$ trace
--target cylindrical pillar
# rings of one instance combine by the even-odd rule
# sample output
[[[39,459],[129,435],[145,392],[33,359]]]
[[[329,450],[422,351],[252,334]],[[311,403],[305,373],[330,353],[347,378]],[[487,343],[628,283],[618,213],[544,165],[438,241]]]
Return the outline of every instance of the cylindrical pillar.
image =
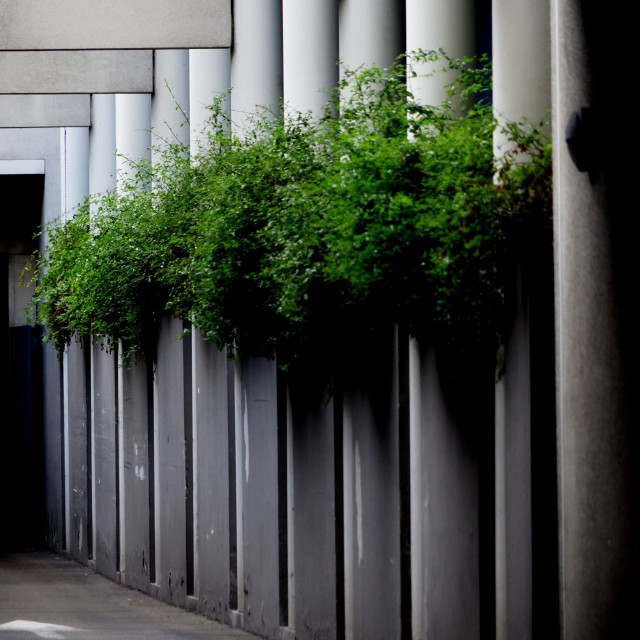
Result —
[[[190,143],[192,156],[196,154],[198,149],[207,145],[207,123],[212,114],[209,107],[213,104],[214,99],[228,91],[231,85],[230,64],[230,49],[220,49],[206,50],[198,49],[189,51],[189,94],[190,116]],[[230,97],[228,93],[221,106],[222,110],[221,114],[230,118]]]
[[[339,47],[340,59],[346,68],[355,69],[361,66],[389,67],[404,50],[404,3],[394,0],[345,0],[340,3],[339,20]]]
[[[454,58],[470,57],[476,54],[475,3],[471,0],[406,0],[406,51],[410,52],[418,50],[434,50],[441,49],[448,55]],[[424,104],[440,104],[445,98],[444,85],[452,81],[453,76],[440,73],[432,74],[434,68],[441,69],[441,64],[434,65],[421,64],[413,66],[413,70],[418,74],[416,78],[408,78],[409,86],[415,98]]]
[[[233,89],[231,99],[233,125],[235,131],[240,133],[250,127],[251,116],[261,109],[266,108],[272,117],[280,117],[280,108],[279,103],[283,95],[282,84],[282,0],[235,0],[234,5],[234,43],[231,60],[231,82]]]
[[[640,572],[638,471],[639,457],[637,383],[638,334],[635,302],[637,287],[637,236],[634,210],[637,189],[636,164],[629,161],[629,136],[619,132],[621,88],[626,84],[628,65],[612,65],[603,51],[615,51],[620,60],[631,59],[635,45],[634,21],[623,19],[614,7],[571,0],[552,1],[553,48],[554,220],[555,242],[557,390],[560,532],[561,628],[564,640],[637,637],[640,633],[637,611]],[[570,157],[564,131],[574,112],[587,107],[592,120],[583,119],[581,145],[590,152],[589,172],[580,172]]]
[[[154,147],[161,147],[166,144],[189,144],[189,50],[155,50],[154,55],[154,93],[152,97],[151,104],[152,142]],[[152,151],[152,157],[154,161],[159,157],[159,151]]]
[[[151,96],[147,94],[119,94],[115,96],[116,119],[116,143],[117,155],[116,162],[118,179],[134,178],[133,164],[141,159],[151,160],[151,154],[150,150],[151,144]]]
[[[283,0],[283,58],[284,96],[286,107],[293,111],[310,112],[315,116],[321,116],[329,95],[328,91],[334,88],[338,80],[338,0]]]

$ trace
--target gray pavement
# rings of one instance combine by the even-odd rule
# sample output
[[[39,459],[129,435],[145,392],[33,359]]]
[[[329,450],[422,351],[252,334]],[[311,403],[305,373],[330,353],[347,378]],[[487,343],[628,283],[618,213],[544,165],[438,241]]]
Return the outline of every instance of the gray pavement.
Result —
[[[72,561],[44,552],[0,555],[0,640],[33,640],[39,638],[55,640],[122,640],[152,638],[156,640],[250,640],[256,637],[238,630],[230,629],[207,618],[158,601],[141,593],[119,585]]]

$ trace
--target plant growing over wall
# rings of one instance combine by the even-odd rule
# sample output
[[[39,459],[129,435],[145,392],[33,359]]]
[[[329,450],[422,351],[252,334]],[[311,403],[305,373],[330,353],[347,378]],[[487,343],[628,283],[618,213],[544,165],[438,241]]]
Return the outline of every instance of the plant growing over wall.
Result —
[[[493,155],[493,134],[497,125],[490,105],[483,101],[490,88],[490,67],[442,57],[443,67],[456,72],[446,103],[430,107],[416,103],[404,80],[411,69],[401,62],[389,70],[369,69],[346,72],[322,119],[314,120],[302,114],[279,121],[257,114],[250,131],[233,136],[218,104],[213,105],[208,142],[194,160],[180,146],[163,146],[163,159],[152,167],[138,165],[138,178],[127,181],[119,191],[99,195],[71,221],[48,228],[48,249],[38,257],[35,318],[46,326],[48,338],[61,350],[75,335],[90,334],[106,340],[123,340],[129,356],[148,354],[158,318],[167,310],[192,321],[210,341],[245,354],[273,356],[285,367],[302,358],[339,352],[354,339],[372,337],[380,326],[404,322],[414,334],[448,344],[452,353],[493,353],[502,329],[505,290],[511,278],[513,255],[521,252],[529,237],[550,239],[551,193],[550,145],[539,126],[510,124],[506,132],[513,149],[498,162]],[[408,58],[436,61],[438,54],[419,52]]]

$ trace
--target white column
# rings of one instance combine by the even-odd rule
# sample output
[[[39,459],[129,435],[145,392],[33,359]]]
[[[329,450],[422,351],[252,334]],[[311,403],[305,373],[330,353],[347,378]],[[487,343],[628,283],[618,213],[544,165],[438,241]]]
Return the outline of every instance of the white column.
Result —
[[[174,143],[189,144],[189,50],[155,50],[154,55],[154,92],[151,103],[152,146],[160,146],[164,143]],[[154,160],[157,156],[155,150],[152,154]]]
[[[130,163],[142,159],[151,160],[151,154],[150,150],[151,144],[151,96],[147,94],[117,94],[115,98],[116,120],[116,144],[117,154],[116,163],[118,176],[133,178],[133,171]]]
[[[493,102],[496,114],[507,121],[516,121],[527,117],[535,122],[541,121],[551,107],[550,44],[550,11],[549,0],[494,0],[492,6],[493,89]],[[505,151],[498,146],[503,142],[503,137],[497,136],[495,142],[498,154]]]
[[[89,129],[85,127],[67,127],[60,130],[62,176],[61,193],[61,208],[63,219],[69,219],[77,209],[78,205],[83,203],[85,198],[89,193]]]
[[[231,60],[231,81],[233,89],[231,99],[233,125],[236,132],[241,132],[249,126],[250,116],[261,108],[268,108],[275,117],[279,117],[280,109],[279,103],[283,95],[282,84],[282,8],[280,0],[235,0],[234,5],[234,44]]]
[[[283,0],[283,79],[285,104],[293,111],[310,112],[317,116],[321,115],[329,95],[328,91],[334,88],[338,80],[338,0]]]
[[[475,11],[473,0],[406,0],[406,51],[411,52],[419,49],[428,50],[443,49],[446,54],[454,58],[470,57],[476,54]],[[430,76],[430,71],[441,68],[443,64],[423,65],[413,67],[419,77],[409,79],[409,85],[415,97],[424,104],[440,104],[445,98],[444,85],[452,81],[453,77],[449,74],[438,73]]]
[[[347,68],[355,69],[362,65],[369,66],[389,67],[404,50],[403,15],[403,3],[392,0],[344,0],[340,3],[339,20],[339,47],[340,59]]]
[[[190,121],[190,142],[192,156],[196,153],[199,147],[206,146],[207,139],[206,130],[207,122],[211,115],[210,107],[216,97],[227,91],[231,87],[230,54],[230,49],[218,49],[208,50],[198,49],[189,51],[189,89]],[[230,118],[230,96],[227,95],[222,105],[223,114]]]

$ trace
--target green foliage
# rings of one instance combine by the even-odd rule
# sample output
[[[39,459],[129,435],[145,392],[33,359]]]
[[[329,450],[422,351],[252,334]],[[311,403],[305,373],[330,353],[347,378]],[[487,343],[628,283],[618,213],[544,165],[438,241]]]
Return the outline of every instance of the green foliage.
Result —
[[[550,239],[551,192],[550,145],[538,126],[511,124],[504,130],[512,149],[499,162],[494,159],[493,136],[497,125],[490,106],[482,101],[490,89],[490,67],[442,57],[445,68],[455,72],[446,103],[434,107],[417,104],[404,82],[410,69],[401,62],[390,70],[370,69],[346,72],[320,120],[299,114],[282,122],[258,114],[246,135],[233,135],[218,102],[213,106],[207,144],[194,159],[180,145],[163,146],[162,162],[136,166],[137,177],[87,203],[73,220],[48,228],[48,250],[38,258],[37,317],[60,350],[76,335],[92,334],[106,340],[122,340],[129,356],[151,354],[158,319],[167,309],[197,325],[208,339],[243,354],[277,356],[283,367],[302,359],[340,354],[352,341],[374,336],[377,330],[394,322],[405,323],[416,336],[429,336],[465,357],[494,352],[503,325],[505,289],[510,285],[514,257]],[[436,61],[437,54],[418,52],[409,61]]]

